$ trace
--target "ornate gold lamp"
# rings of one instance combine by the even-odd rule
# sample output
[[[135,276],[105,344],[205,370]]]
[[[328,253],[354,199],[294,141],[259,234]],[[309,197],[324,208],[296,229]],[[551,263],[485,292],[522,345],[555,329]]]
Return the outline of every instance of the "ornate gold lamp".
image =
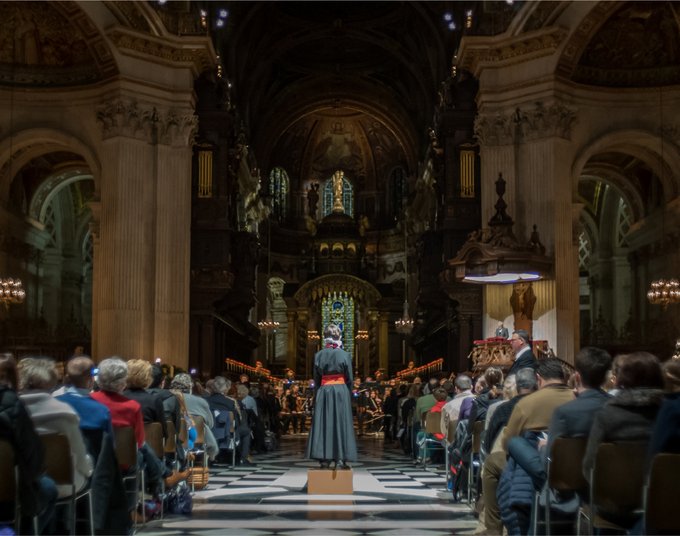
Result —
[[[647,293],[648,300],[651,304],[660,305],[665,310],[668,305],[680,302],[680,282],[676,279],[672,279],[668,280],[664,279],[659,279],[652,282],[650,286],[650,290]]]
[[[16,278],[0,278],[0,301],[7,307],[12,304],[18,304],[23,303],[26,294],[20,279]]]

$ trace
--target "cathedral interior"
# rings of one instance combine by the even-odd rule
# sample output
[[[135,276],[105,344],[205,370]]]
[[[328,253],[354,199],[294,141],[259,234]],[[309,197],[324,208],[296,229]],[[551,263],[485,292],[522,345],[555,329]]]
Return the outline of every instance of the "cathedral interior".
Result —
[[[0,313],[0,350],[65,358],[79,345],[97,360],[112,355],[153,359],[214,376],[231,360],[307,377],[325,324],[338,323],[359,374],[388,373],[442,359],[444,371],[468,370],[473,342],[493,335],[498,323],[525,330],[568,363],[580,346],[597,345],[616,353],[640,347],[668,358],[680,331],[674,303],[680,299],[674,279],[679,276],[678,217],[680,213],[680,9],[675,2],[606,1],[314,2],[64,1],[2,2],[0,11],[0,278],[21,278],[25,298],[4,297]],[[651,282],[659,282],[663,291],[647,299]]]

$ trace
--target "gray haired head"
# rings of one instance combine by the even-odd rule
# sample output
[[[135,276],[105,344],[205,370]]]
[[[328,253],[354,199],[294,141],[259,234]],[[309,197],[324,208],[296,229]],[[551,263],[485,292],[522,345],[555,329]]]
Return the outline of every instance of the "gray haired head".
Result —
[[[127,383],[128,369],[127,363],[118,357],[113,357],[103,360],[99,365],[99,372],[97,378],[97,383],[102,390],[117,393],[122,392],[125,388]]]

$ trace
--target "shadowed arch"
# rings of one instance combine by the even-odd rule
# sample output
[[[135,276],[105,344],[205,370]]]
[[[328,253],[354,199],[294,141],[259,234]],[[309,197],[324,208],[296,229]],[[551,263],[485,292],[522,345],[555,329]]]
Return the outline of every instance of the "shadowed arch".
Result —
[[[661,145],[660,137],[644,130],[633,129],[610,132],[594,140],[589,140],[583,143],[581,150],[577,152],[577,156],[572,167],[572,191],[577,192],[578,182],[584,173],[589,160],[600,153],[611,152],[620,152],[637,158],[649,166],[661,182],[663,189],[663,199],[668,202],[677,196],[680,189],[672,171],[680,168],[680,154],[677,147],[669,142],[664,142],[664,153],[662,162],[660,153]]]
[[[33,159],[47,153],[59,151],[67,151],[80,155],[85,161],[95,185],[95,192],[99,192],[99,178],[101,174],[101,167],[100,160],[94,150],[82,140],[74,136],[56,130],[35,128],[24,130],[7,137],[0,142],[0,202],[7,203],[11,183],[19,170]],[[10,144],[12,154],[10,156]]]

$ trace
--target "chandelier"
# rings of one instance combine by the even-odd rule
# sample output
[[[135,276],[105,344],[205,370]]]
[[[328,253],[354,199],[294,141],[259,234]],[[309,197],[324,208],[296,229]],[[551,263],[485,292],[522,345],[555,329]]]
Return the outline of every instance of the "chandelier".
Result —
[[[279,328],[280,324],[279,322],[271,319],[268,314],[265,319],[258,321],[257,325],[260,330],[266,333],[271,333],[275,331]]]
[[[23,302],[25,298],[25,292],[20,279],[10,278],[0,278],[0,301],[7,307],[11,304],[19,304]]]
[[[414,325],[414,320],[409,316],[408,309],[408,303],[405,299],[403,306],[403,316],[395,321],[395,328],[398,333],[406,335],[410,334],[413,329]]]
[[[665,309],[670,304],[676,303],[680,302],[680,282],[676,279],[672,279],[668,280],[664,279],[659,279],[651,283],[650,289],[647,293],[648,300],[651,304],[660,305]]]
[[[399,334],[407,335],[412,332],[414,325],[414,320],[409,315],[408,310],[409,306],[408,301],[408,247],[406,221],[403,222],[404,230],[404,251],[405,259],[404,268],[405,274],[404,295],[403,312],[402,317],[395,321],[395,329]]]

